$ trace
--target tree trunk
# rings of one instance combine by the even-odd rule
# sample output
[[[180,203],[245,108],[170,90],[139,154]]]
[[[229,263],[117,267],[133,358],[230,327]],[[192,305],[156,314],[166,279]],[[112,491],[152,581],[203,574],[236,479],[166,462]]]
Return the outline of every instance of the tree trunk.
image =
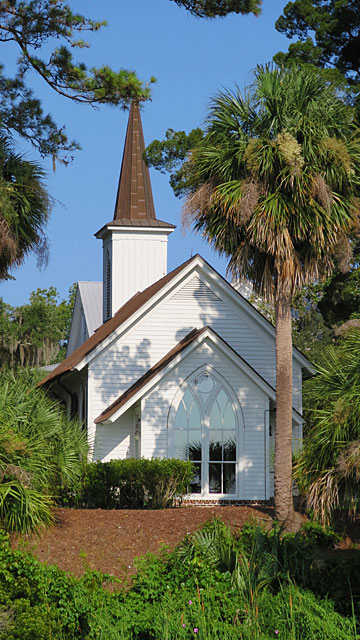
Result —
[[[287,528],[294,520],[294,514],[292,490],[292,405],[293,401],[292,350],[291,315],[290,299],[279,298],[275,304],[276,320],[276,421],[275,444],[275,518]]]

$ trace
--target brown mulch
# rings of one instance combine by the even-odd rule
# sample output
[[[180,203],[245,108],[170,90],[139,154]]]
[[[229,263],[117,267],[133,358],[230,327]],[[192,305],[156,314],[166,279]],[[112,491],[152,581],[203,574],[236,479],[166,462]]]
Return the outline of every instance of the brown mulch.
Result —
[[[78,576],[88,568],[101,571],[123,579],[135,572],[134,558],[149,552],[156,552],[165,544],[172,548],[188,533],[197,529],[206,521],[216,517],[220,518],[236,530],[251,518],[268,525],[272,521],[273,509],[269,507],[225,506],[212,506],[210,507],[182,507],[171,509],[150,511],[140,510],[91,510],[57,509],[57,524],[40,535],[23,536],[13,541],[16,547],[30,551],[42,561],[55,565]]]

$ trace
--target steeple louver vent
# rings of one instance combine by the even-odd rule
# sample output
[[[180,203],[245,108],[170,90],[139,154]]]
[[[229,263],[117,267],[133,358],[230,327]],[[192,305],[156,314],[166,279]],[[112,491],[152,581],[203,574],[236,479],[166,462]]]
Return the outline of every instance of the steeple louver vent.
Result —
[[[109,254],[107,251],[106,261],[105,294],[105,309],[106,321],[111,317],[111,264]]]

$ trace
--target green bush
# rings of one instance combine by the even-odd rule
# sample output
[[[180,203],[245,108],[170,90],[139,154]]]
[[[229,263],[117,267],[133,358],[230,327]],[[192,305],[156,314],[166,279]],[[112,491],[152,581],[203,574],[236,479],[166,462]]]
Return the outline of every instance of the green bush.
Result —
[[[174,504],[175,498],[180,500],[187,492],[193,476],[193,470],[192,463],[174,459],[131,459],[113,460],[104,463],[100,462],[91,463],[87,466],[81,489],[77,501],[78,507],[111,509],[130,508],[147,508],[156,509],[170,507]]]
[[[24,368],[15,372],[5,371],[0,372],[0,524],[9,531],[29,532],[41,526],[49,526],[53,520],[53,505],[64,493],[70,493],[79,481],[87,457],[88,447],[86,435],[77,421],[68,419],[60,403],[51,399],[44,391],[34,387],[41,376],[39,372]]]
[[[260,628],[269,632],[269,637],[275,637],[274,632],[278,630],[277,637],[292,640],[356,640],[354,628],[351,621],[344,618],[334,611],[334,604],[330,601],[317,599],[313,593],[301,589],[293,585],[285,585],[275,596],[267,591],[259,601],[259,624]]]
[[[164,549],[158,556],[149,554],[137,561],[137,571],[132,584],[124,590],[116,579],[96,572],[87,572],[80,580],[58,569],[42,564],[29,554],[11,549],[6,538],[0,534],[0,640],[182,640],[268,640],[277,637],[289,640],[356,640],[354,620],[339,615],[331,602],[319,598],[309,591],[295,585],[289,579],[279,576],[275,582],[271,563],[265,559],[271,552],[265,552],[265,558],[256,557],[261,545],[254,541],[250,556],[241,551],[241,537],[232,539],[228,528],[219,521],[205,525],[202,535],[189,536],[179,550],[171,553]],[[234,567],[228,552],[231,547],[245,560]],[[220,547],[219,553],[210,549],[213,544]],[[231,578],[235,568],[238,574],[236,582]],[[267,539],[273,542],[276,535],[270,533]],[[249,566],[255,575],[249,577]],[[253,529],[257,537],[262,532]],[[193,541],[196,550],[190,550]],[[248,578],[250,589],[246,586]]]

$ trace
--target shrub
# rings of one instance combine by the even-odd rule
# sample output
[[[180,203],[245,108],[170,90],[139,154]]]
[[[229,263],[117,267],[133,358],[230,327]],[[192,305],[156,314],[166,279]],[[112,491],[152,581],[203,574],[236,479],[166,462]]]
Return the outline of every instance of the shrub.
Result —
[[[258,571],[256,581],[249,574],[250,563],[240,563],[238,569],[251,587],[250,592],[237,581],[231,581],[232,563],[227,564],[229,546],[240,552],[241,539],[232,539],[229,529],[219,522],[206,525],[203,536],[188,537],[181,553],[164,551],[158,557],[150,554],[137,562],[137,573],[128,589],[119,589],[119,583],[115,579],[97,572],[89,572],[79,579],[69,575],[59,569],[42,564],[29,554],[11,549],[6,538],[0,534],[0,638],[6,640],[187,640],[195,637],[199,640],[269,640],[276,637],[292,640],[355,640],[356,636],[354,620],[349,620],[335,612],[332,604],[293,584],[288,579],[279,579],[272,585],[263,572],[270,568],[269,579],[273,578],[271,564],[264,563],[259,567],[256,555],[259,549],[254,541],[251,563]],[[215,558],[210,548],[212,544],[221,546],[219,557]],[[192,541],[196,547],[194,553],[189,549]],[[344,592],[344,598],[349,599],[348,594]]]
[[[176,498],[181,499],[187,492],[193,476],[192,463],[174,459],[131,459],[113,460],[104,463],[98,462],[88,464],[77,502],[79,507],[112,509],[127,508],[149,508],[156,509],[169,507],[173,505]]]
[[[314,594],[290,584],[284,586],[277,594],[265,593],[259,603],[259,622],[261,629],[269,632],[269,637],[275,637],[274,630],[278,631],[278,638],[286,638],[293,640],[345,640],[356,639],[352,622],[344,618],[334,611],[333,602],[316,598]]]
[[[63,493],[71,490],[81,476],[88,449],[86,434],[82,431],[78,422],[68,420],[59,402],[50,399],[44,391],[34,388],[40,373],[20,368],[16,373],[4,371],[0,375],[0,521],[7,530],[26,532],[33,530],[40,526],[48,526],[52,521],[52,508],[56,499]]]
[[[355,515],[360,507],[359,492],[360,462],[360,329],[353,328],[344,337],[337,348],[329,347],[325,352],[322,365],[318,367],[318,375],[306,383],[305,389],[308,409],[311,417],[312,426],[304,441],[304,446],[298,455],[294,467],[294,476],[307,509],[323,523],[330,523],[337,509],[343,510]]]

